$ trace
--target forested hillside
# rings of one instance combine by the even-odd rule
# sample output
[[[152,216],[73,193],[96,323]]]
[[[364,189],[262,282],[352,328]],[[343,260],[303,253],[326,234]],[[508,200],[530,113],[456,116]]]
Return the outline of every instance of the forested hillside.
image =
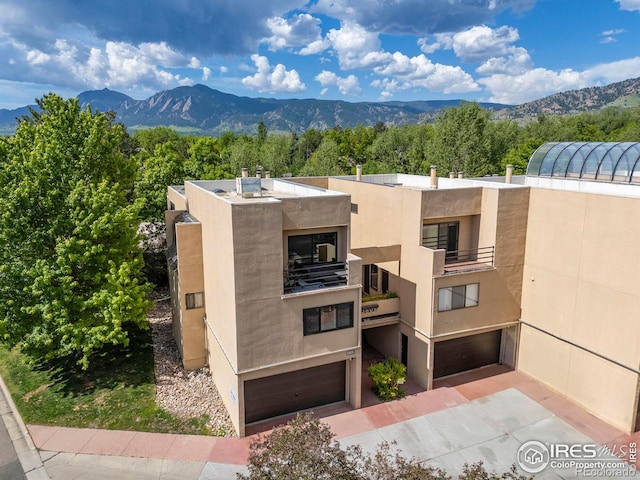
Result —
[[[479,176],[503,173],[506,163],[514,163],[517,173],[524,173],[531,153],[542,143],[550,141],[640,141],[640,108],[622,109],[611,107],[599,112],[587,113],[569,117],[541,116],[523,126],[512,120],[492,120],[490,112],[473,103],[442,111],[433,123],[388,127],[380,122],[374,126],[358,126],[354,128],[310,129],[300,135],[270,133],[262,123],[253,135],[238,135],[228,132],[217,138],[184,136],[164,126],[135,132],[130,140],[141,168],[135,191],[137,196],[146,198],[145,216],[149,220],[162,220],[165,202],[166,185],[182,184],[185,179],[234,178],[244,166],[253,173],[258,166],[277,177],[287,174],[298,176],[353,174],[356,164],[362,164],[364,173],[393,173],[428,174],[430,165],[435,164],[440,175],[461,171],[467,176]]]

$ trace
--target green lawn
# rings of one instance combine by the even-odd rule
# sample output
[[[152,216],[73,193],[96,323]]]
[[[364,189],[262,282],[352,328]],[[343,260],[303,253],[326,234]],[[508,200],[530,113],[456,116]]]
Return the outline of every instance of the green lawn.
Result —
[[[15,349],[9,350],[0,344],[0,372],[25,423],[77,427],[84,427],[169,433],[212,434],[206,425],[206,418],[180,419],[156,406],[151,331],[135,330],[130,332],[131,341],[128,347],[108,347],[94,357],[88,371],[82,371],[69,359],[52,363],[33,364]]]

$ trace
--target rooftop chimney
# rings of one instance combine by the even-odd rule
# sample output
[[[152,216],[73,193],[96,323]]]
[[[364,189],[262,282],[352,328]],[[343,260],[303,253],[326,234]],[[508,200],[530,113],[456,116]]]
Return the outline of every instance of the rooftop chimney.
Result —
[[[361,181],[362,179],[362,165],[356,165],[356,179],[357,181]]]
[[[456,174],[458,174],[458,178],[460,179],[464,178],[464,172],[460,171]]]
[[[248,176],[248,168],[242,168],[241,171],[241,177],[243,178],[247,178]]]
[[[506,166],[506,170],[505,183],[510,184],[512,183],[513,170],[514,168],[512,164],[507,164]]]
[[[270,171],[265,171],[265,177],[266,179],[270,179],[271,177]]]
[[[450,179],[454,179],[455,177],[455,172],[451,171],[453,172],[449,172],[449,177]]]
[[[437,170],[435,165],[431,165],[430,168],[430,177],[431,181],[430,188],[435,189],[439,188],[438,187]]]

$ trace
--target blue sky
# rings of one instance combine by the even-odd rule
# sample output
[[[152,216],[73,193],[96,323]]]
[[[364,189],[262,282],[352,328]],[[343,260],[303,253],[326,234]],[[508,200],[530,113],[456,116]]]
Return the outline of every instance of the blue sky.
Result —
[[[517,104],[562,91],[612,83],[640,75],[640,0],[177,0],[26,0],[0,0],[0,108],[18,108],[51,91],[68,98],[86,90],[109,88],[143,100],[158,91],[200,83],[231,94],[254,97],[339,99],[353,102],[403,100],[462,99]]]

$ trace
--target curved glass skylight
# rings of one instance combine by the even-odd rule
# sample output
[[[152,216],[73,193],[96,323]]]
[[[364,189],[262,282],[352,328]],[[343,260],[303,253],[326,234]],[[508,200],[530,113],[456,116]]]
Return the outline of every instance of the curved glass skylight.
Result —
[[[579,179],[595,181],[640,184],[640,142],[552,142],[541,145],[532,155],[528,164],[527,175]]]

